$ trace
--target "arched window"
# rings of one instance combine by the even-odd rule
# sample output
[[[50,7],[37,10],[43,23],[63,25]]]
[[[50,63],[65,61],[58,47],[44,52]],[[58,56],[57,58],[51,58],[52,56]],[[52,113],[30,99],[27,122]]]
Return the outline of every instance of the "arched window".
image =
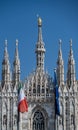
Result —
[[[66,109],[65,111],[66,117],[68,113],[67,108],[68,106],[67,101],[65,105]]]
[[[3,117],[3,125],[6,125],[7,123],[7,116],[5,114]]]
[[[74,115],[71,115],[71,124],[74,124]]]
[[[38,110],[38,111],[35,112],[33,119],[33,130],[45,130],[45,128],[44,125],[45,127],[44,122],[44,118],[42,112]]]
[[[37,93],[40,94],[40,85],[38,85],[37,88]]]
[[[45,91],[43,87],[42,89],[42,93],[46,92]]]
[[[36,93],[36,89],[34,87],[33,91],[34,95]]]

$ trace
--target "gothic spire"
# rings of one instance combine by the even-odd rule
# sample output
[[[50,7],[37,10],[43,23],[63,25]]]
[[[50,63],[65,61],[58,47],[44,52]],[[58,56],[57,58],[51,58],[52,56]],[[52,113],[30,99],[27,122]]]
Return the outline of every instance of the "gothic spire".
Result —
[[[62,57],[62,53],[61,46],[62,42],[60,38],[59,43],[59,49],[57,63],[57,74],[58,84],[59,86],[64,85],[64,62]]]
[[[5,40],[5,45],[4,54],[4,58],[2,64],[2,85],[7,84],[9,84],[11,80],[10,73],[10,68],[9,57],[7,47],[7,40]]]
[[[14,68],[13,73],[13,84],[15,85],[19,83],[20,79],[20,62],[18,50],[18,40],[16,40],[16,47],[15,52],[15,56],[13,64]]]
[[[36,52],[35,50],[36,54],[36,58],[37,66],[36,64],[38,70],[39,67],[41,70],[44,70],[44,57],[45,51],[44,44],[42,36],[42,20],[39,16],[38,21],[38,40],[36,46]]]
[[[70,50],[68,60],[68,65],[67,78],[67,83],[69,87],[75,82],[75,61],[73,56],[72,43],[72,38],[70,41]]]

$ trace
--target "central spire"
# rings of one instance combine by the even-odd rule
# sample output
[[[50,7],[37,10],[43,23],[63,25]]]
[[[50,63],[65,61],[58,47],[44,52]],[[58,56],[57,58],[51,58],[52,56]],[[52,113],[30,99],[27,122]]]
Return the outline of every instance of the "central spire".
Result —
[[[44,57],[45,51],[44,44],[42,36],[42,20],[39,16],[38,21],[38,40],[36,46],[36,52],[35,50],[36,54],[36,58],[37,66],[36,64],[37,68],[39,68],[43,70],[44,70]]]

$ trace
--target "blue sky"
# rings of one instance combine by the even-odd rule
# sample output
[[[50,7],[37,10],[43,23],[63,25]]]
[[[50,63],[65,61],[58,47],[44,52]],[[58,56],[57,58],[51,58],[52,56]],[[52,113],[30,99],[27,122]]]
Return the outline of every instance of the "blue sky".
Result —
[[[76,76],[78,80],[78,77],[78,29],[78,4],[77,0],[29,0],[0,0],[0,80],[1,78],[1,73],[2,63],[4,48],[4,40],[7,39],[8,41],[8,48],[9,56],[11,67],[11,72],[13,69],[13,64],[15,48],[15,40],[18,39],[19,41],[19,52],[21,64],[21,79],[25,79],[25,77],[29,75],[36,67],[36,62],[35,47],[37,40],[37,36],[38,31],[37,24],[37,13],[42,18],[43,24],[42,28],[43,34],[43,38],[45,45],[46,50],[45,59],[45,70],[48,70],[48,72],[52,77],[53,75],[53,70],[56,66],[56,64],[58,53],[59,45],[57,40],[62,39],[62,49],[64,62],[65,70],[65,78],[66,76],[67,70],[67,66],[69,50],[69,41],[72,37],[73,42],[73,46],[74,56],[76,64]]]

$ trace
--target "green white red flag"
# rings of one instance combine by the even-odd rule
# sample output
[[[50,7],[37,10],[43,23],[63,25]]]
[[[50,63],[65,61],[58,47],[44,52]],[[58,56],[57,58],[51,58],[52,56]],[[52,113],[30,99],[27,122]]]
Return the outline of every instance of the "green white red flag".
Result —
[[[28,111],[28,104],[26,100],[25,93],[24,95],[24,91],[21,84],[19,85],[18,94],[18,112],[19,112],[23,113]]]

